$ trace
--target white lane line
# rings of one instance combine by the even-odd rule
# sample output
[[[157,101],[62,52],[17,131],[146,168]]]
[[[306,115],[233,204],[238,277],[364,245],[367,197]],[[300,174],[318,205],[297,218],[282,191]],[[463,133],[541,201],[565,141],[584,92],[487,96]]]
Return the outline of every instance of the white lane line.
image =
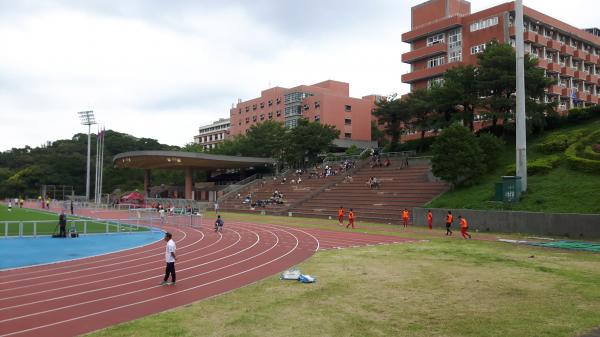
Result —
[[[94,281],[83,283],[76,283],[68,286],[57,288],[51,288],[41,291],[30,293],[26,293],[9,297],[1,298],[0,302],[7,300],[35,295],[59,290],[63,290],[107,281],[124,277],[131,278],[131,276],[146,273],[152,271],[164,269],[161,267],[157,268],[151,268],[133,273],[127,273],[127,275],[123,275],[107,278],[94,280]],[[207,249],[218,243],[222,240],[223,236],[220,234],[219,240],[218,240],[207,246],[179,255],[181,257]],[[238,240],[230,245],[209,254],[200,256],[200,258],[206,257],[230,248],[236,245],[241,239],[239,232],[231,230],[238,235]],[[153,264],[155,261],[136,265],[135,266],[127,267],[128,269],[145,265]],[[182,262],[182,264],[196,259],[199,257]],[[104,272],[102,273],[90,274],[93,276],[104,274]],[[122,283],[121,285],[131,284],[136,282],[129,282],[127,283]],[[0,308],[0,312],[9,308],[11,307],[7,307],[5,308]],[[88,277],[86,276],[80,276],[76,278]],[[31,303],[39,303],[39,301]],[[180,270],[186,270],[185,268]],[[32,287],[29,286],[25,288]],[[13,307],[18,307],[18,305]]]
[[[71,269],[75,267],[94,265],[99,263],[123,258],[123,255],[119,255],[113,257],[96,261],[86,262],[78,264],[61,266],[61,267],[45,269],[26,273],[23,273],[23,275],[29,275],[42,273],[50,271],[66,269]],[[23,278],[21,274],[13,275],[6,275],[19,278],[16,280],[12,280],[8,281],[0,282],[0,285],[3,284],[18,282],[46,277],[49,275],[44,275],[36,277]],[[161,249],[160,247],[156,247],[143,252],[157,251],[157,253],[151,255],[145,256],[136,259],[134,260],[138,260],[154,256],[156,256]],[[63,274],[73,273],[77,272],[97,268],[101,268],[99,267],[94,267],[79,269],[64,273]],[[187,236],[186,232],[181,231],[185,235],[179,240],[176,242],[183,242]],[[64,260],[51,263],[58,265],[70,260]],[[118,252],[112,252],[104,254],[97,255],[97,256],[108,255],[114,254]],[[193,243],[194,244],[200,241],[204,238],[203,232],[200,240]],[[134,253],[130,256],[139,255],[139,251]],[[83,259],[91,258],[95,256],[92,256],[82,258]],[[183,248],[190,246],[191,245],[187,245],[182,247]],[[1,289],[0,292],[7,290],[5,289]]]
[[[99,275],[113,272],[118,271],[125,270],[139,266],[150,264],[154,261],[153,261],[135,265],[136,266],[128,266],[121,268],[111,270],[93,274],[89,274],[77,276],[65,279],[55,280],[27,285],[19,287],[1,289],[0,293],[10,291],[26,288],[34,286],[45,285],[67,281],[73,280],[85,277]],[[23,280],[33,280],[46,278],[51,277],[57,275],[63,275],[70,274],[102,268],[118,265],[122,265],[122,262],[119,262],[110,264],[93,267],[66,272],[60,273],[53,273],[46,275],[39,276],[31,278],[25,279]],[[160,253],[152,256],[148,256],[134,259],[127,261],[130,262],[152,258],[163,255]],[[194,242],[179,249],[183,249],[192,246],[203,240],[204,236],[202,232],[202,237]],[[4,282],[4,284],[20,282],[22,280],[13,280],[15,281]],[[125,257],[121,257],[121,261]]]
[[[292,236],[296,237],[296,245],[287,253],[277,258],[256,267],[251,268],[241,272],[224,277],[218,280],[205,283],[186,289],[165,295],[163,295],[142,301],[131,303],[110,309],[84,315],[70,319],[41,326],[15,332],[4,335],[7,336],[18,334],[54,325],[79,319],[122,308],[144,303],[191,290],[218,282],[250,271],[282,258],[286,256],[290,253],[295,250],[299,243],[299,241],[296,236],[288,232]],[[133,291],[110,296],[102,298],[61,307],[2,320],[0,322],[1,323],[39,315],[82,305],[110,299],[132,294],[151,289],[163,287],[160,285],[140,289]],[[225,266],[205,272],[190,276],[189,276],[178,281],[178,284],[183,281],[195,278],[239,264],[265,254],[275,248],[279,242],[279,238],[275,233],[271,232],[277,239],[274,245],[268,249],[260,253],[247,258]],[[257,245],[260,241],[260,236],[255,233],[258,238]]]
[[[300,241],[296,241],[296,246],[285,254],[262,264],[246,270],[209,282],[195,286],[194,287],[160,296],[149,299],[112,308],[89,314],[76,317],[70,319],[52,323],[15,332],[4,335],[5,337],[19,334],[65,323],[89,317],[124,308],[157,300],[162,298],[169,297],[175,294],[181,293],[203,287],[231,278],[244,274],[269,264],[283,258],[293,252],[297,247]]]

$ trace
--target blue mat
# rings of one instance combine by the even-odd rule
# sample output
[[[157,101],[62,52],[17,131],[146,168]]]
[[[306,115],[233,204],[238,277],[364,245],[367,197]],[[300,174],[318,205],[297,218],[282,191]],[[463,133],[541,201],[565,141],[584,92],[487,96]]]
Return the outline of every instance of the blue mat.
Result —
[[[30,237],[0,239],[0,270],[42,264],[93,256],[136,247],[149,244],[160,240],[164,237],[164,233],[159,231],[150,231],[127,234],[101,234],[81,236],[78,238],[60,238],[40,237],[36,238]]]

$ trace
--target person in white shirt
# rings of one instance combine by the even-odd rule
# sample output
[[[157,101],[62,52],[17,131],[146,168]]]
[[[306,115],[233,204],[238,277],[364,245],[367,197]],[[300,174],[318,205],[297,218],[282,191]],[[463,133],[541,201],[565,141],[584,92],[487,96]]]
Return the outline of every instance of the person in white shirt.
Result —
[[[12,208],[12,203],[9,199],[8,204],[8,212],[11,212]]]
[[[160,285],[175,285],[176,279],[175,265],[176,257],[175,253],[176,251],[176,244],[172,238],[172,234],[166,231],[164,239],[167,242],[166,247],[165,257],[166,265],[165,275],[163,281]],[[172,282],[166,282],[171,274]]]

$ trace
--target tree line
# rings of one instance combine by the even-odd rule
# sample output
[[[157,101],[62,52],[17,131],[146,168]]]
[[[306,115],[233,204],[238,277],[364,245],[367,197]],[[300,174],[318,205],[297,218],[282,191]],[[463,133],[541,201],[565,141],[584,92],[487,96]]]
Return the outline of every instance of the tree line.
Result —
[[[425,142],[426,132],[435,132],[459,121],[473,132],[476,116],[482,116],[492,122],[491,130],[503,130],[513,123],[516,100],[516,55],[513,47],[493,41],[487,45],[484,52],[478,55],[476,65],[459,65],[446,71],[441,82],[431,84],[429,88],[416,90],[403,97],[392,96],[378,102],[374,113],[383,127],[383,132],[374,124],[372,128],[373,139],[387,145],[391,152],[399,148],[401,135],[411,131],[420,133],[421,144]],[[556,102],[544,103],[545,88],[556,83],[553,79],[546,77],[543,70],[537,67],[538,59],[525,55],[526,104],[527,120],[529,133],[544,130],[546,123],[546,115],[555,114]],[[498,127],[501,120],[503,127]]]

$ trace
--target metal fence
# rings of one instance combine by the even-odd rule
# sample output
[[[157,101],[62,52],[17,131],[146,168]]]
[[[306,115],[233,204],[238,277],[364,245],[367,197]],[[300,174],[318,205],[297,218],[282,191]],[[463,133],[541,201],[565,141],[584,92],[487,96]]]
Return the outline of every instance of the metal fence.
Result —
[[[111,234],[134,233],[146,232],[149,230],[155,230],[151,226],[156,223],[156,219],[77,219],[75,220],[67,220],[66,231],[67,237],[72,231],[80,235],[97,234]],[[38,220],[36,221],[4,221],[0,222],[2,230],[0,237],[7,238],[7,237],[44,236],[59,234],[60,228],[56,220]]]

